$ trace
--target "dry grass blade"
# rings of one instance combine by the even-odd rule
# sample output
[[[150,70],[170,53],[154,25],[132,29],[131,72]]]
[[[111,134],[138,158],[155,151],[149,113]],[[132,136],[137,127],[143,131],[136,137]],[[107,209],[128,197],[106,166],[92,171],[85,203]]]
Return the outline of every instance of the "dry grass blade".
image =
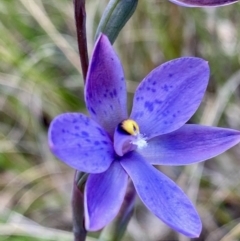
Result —
[[[43,240],[60,241],[58,240],[65,241],[72,241],[73,237],[71,232],[64,231],[57,229],[53,229],[40,226],[25,224],[13,223],[10,223],[6,224],[0,224],[0,237],[2,236],[1,241],[4,236],[22,236],[41,239]],[[96,239],[91,238],[87,238],[87,240],[85,241],[93,241]]]
[[[67,41],[57,30],[49,18],[41,5],[41,2],[37,2],[34,0],[20,0],[21,2],[29,12],[32,16],[46,32],[53,41],[65,55],[67,58],[78,71],[80,70],[79,59],[78,54],[71,46]]]

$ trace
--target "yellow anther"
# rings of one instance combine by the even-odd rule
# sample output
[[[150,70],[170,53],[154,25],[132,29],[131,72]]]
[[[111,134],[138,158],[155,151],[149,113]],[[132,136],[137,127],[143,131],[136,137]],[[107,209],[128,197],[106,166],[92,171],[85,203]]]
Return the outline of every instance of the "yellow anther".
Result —
[[[121,130],[127,134],[134,135],[138,135],[139,133],[139,127],[137,123],[133,120],[129,119],[122,121],[119,126]]]

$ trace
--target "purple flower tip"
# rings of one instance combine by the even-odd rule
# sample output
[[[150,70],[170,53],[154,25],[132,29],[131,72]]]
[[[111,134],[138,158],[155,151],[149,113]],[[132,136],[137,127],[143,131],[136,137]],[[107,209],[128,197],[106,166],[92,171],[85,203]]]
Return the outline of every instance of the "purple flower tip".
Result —
[[[238,0],[168,0],[178,5],[186,7],[218,7],[227,5],[232,4],[238,2]]]
[[[127,114],[127,92],[122,65],[112,46],[105,35],[101,35],[97,41],[94,49],[87,77],[85,89],[85,100],[90,117],[77,113],[67,113],[57,116],[51,123],[48,134],[50,148],[57,157],[70,166],[78,170],[90,173],[85,188],[85,206],[86,228],[92,231],[99,230],[112,221],[119,211],[125,195],[128,179],[130,177],[141,200],[151,212],[168,225],[177,231],[189,237],[198,237],[201,231],[202,225],[199,217],[193,205],[184,193],[173,181],[153,167],[151,164],[178,165],[186,165],[202,161],[213,157],[225,151],[240,142],[240,132],[229,129],[185,124],[192,116],[200,104],[206,90],[210,73],[208,63],[200,58],[186,57],[175,59],[161,65],[148,74],[139,85],[134,96],[133,107],[129,118]]]

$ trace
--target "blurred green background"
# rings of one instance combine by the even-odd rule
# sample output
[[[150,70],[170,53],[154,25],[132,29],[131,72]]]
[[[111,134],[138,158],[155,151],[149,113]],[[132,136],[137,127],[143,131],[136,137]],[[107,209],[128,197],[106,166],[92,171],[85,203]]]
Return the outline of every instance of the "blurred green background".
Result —
[[[72,240],[71,231],[71,188],[74,171],[59,161],[50,153],[47,143],[47,129],[51,120],[59,113],[73,111],[86,112],[83,94],[83,84],[78,54],[72,0],[0,0],[0,7],[0,212],[0,241],[27,241]],[[240,129],[240,3],[221,8],[201,9],[192,9],[179,7],[165,0],[141,0],[136,11],[131,19],[123,29],[114,45],[123,63],[128,86],[129,100],[131,100],[137,84],[154,68],[165,61],[182,56],[199,56],[209,61],[211,76],[209,87],[201,106],[190,122]],[[240,239],[240,150],[238,145],[220,156],[204,163],[183,167],[160,167],[160,169],[179,184],[195,204],[203,222],[203,230],[200,238],[192,240],[220,241],[235,241]],[[186,241],[191,240],[174,232],[150,213],[138,199],[136,209],[125,236],[124,241],[146,241],[175,240]],[[96,27],[108,1],[87,0],[87,22],[88,48],[91,55]],[[94,240],[94,234],[91,234],[89,240]]]

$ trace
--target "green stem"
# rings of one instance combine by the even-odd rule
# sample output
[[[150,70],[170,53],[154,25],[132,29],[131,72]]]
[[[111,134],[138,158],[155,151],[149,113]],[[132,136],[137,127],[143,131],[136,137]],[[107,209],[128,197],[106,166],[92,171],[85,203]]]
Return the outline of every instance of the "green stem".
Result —
[[[81,173],[80,176],[78,171],[77,175],[78,173],[78,178],[76,180],[77,185],[80,191],[81,189],[83,191],[87,178],[89,174],[85,173]]]

